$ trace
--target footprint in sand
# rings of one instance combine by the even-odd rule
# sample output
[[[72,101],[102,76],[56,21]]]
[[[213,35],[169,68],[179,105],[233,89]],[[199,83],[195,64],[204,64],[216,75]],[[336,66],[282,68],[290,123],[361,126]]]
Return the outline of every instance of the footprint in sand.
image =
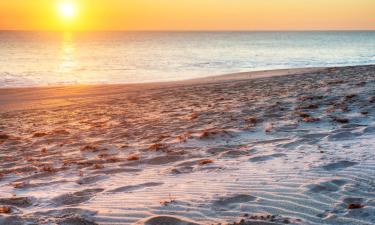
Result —
[[[44,211],[36,212],[33,215],[33,216],[38,217],[44,217],[53,218],[51,217],[60,218],[64,218],[74,216],[87,217],[91,217],[97,214],[97,212],[95,211],[85,209],[75,208],[66,208],[62,209],[56,209]]]
[[[336,179],[334,180],[323,182],[316,184],[311,184],[306,186],[308,189],[308,191],[316,193],[323,193],[334,192],[339,191],[341,187],[347,183],[345,180],[342,180]]]
[[[12,216],[4,217],[0,216],[0,224],[3,225],[16,225],[33,224],[38,224],[36,223],[30,219],[30,221],[26,221],[28,220],[22,218],[18,216]]]
[[[58,225],[97,225],[99,224],[92,221],[86,219],[78,216],[72,216],[74,217],[66,218],[62,219],[58,221],[57,222]]]
[[[220,153],[220,157],[227,158],[236,158],[246,155],[250,154],[249,153],[245,151],[237,150],[231,150],[224,152],[221,154]]]
[[[102,174],[100,173],[108,175],[122,173],[134,173],[143,171],[141,169],[133,168],[115,168],[113,169],[109,169],[99,170],[92,173],[97,174]]]
[[[170,171],[170,173],[175,175],[180,174],[189,173],[193,172],[194,168],[195,167],[189,166],[182,166],[180,167],[172,168]]]
[[[280,153],[276,153],[274,154],[268,155],[256,156],[249,159],[249,161],[254,162],[261,162],[270,160],[281,157],[285,157],[287,155],[285,154]]]
[[[82,185],[93,184],[101,180],[103,180],[109,177],[110,176],[95,175],[97,176],[91,176],[82,178],[76,181],[77,184]]]
[[[229,225],[281,225],[281,223],[270,222],[262,221],[242,221],[238,223],[228,224]]]
[[[165,156],[158,156],[153,158],[142,160],[135,161],[123,164],[123,165],[120,166],[137,166],[142,164],[155,165],[163,165],[173,163],[184,159],[184,157],[183,156],[175,155],[167,155]]]
[[[231,150],[225,147],[216,147],[214,148],[210,148],[206,150],[206,153],[213,155],[219,154],[227,151],[229,150]]]
[[[364,134],[371,134],[375,133],[375,127],[371,126],[372,127],[366,127],[363,131]]]
[[[15,197],[11,198],[0,198],[0,205],[6,205],[18,207],[22,208],[26,208],[32,205],[33,204],[33,200],[31,198],[27,197]]]
[[[52,224],[65,225],[97,225],[97,223],[93,222],[91,218],[97,214],[97,212],[95,211],[77,208],[63,208],[65,209],[60,209],[44,211],[34,213],[31,218],[38,218],[38,221],[42,221],[47,220],[53,222],[51,221],[55,222]],[[40,224],[38,223],[29,223],[32,224]],[[23,224],[25,223],[20,223]]]
[[[165,156],[160,156],[146,160],[145,161],[146,164],[153,165],[162,165],[171,163],[179,161],[184,159],[184,157],[183,156],[175,155],[167,155]]]
[[[59,180],[61,181],[56,181],[36,183],[22,182],[18,183],[14,183],[14,188],[21,189],[27,189],[43,187],[55,185],[66,183],[69,181],[63,180]]]
[[[241,195],[237,195],[225,197],[222,198],[213,202],[213,206],[221,208],[222,207],[227,207],[235,204],[244,203],[252,201],[254,201],[258,198],[253,196],[244,194],[239,194]]]
[[[95,194],[99,193],[104,191],[104,189],[98,188],[96,189],[87,189],[77,192],[65,194],[59,196],[52,199],[51,201],[53,202],[55,206],[74,205],[79,204],[85,202],[89,200],[93,197],[95,196]]]
[[[357,162],[353,162],[344,160],[342,161],[340,161],[328,164],[323,166],[322,168],[328,171],[339,170],[345,169],[346,168],[351,167],[358,164]]]
[[[328,140],[331,141],[338,141],[347,140],[351,140],[359,136],[361,136],[361,133],[355,133],[347,131],[342,131],[344,132],[341,132],[334,134],[328,136]]]
[[[136,224],[143,225],[200,225],[200,224],[183,219],[175,217],[167,216],[156,216],[147,219],[143,222]]]
[[[164,184],[165,183],[157,182],[147,182],[149,183],[145,183],[136,185],[132,185],[120,187],[109,191],[110,192],[130,192],[138,190],[141,190],[150,187],[154,187],[159,186]]]
[[[18,179],[13,182],[18,182],[31,181],[35,179],[41,179],[46,178],[52,176],[56,174],[55,172],[43,172],[35,174],[29,176]]]

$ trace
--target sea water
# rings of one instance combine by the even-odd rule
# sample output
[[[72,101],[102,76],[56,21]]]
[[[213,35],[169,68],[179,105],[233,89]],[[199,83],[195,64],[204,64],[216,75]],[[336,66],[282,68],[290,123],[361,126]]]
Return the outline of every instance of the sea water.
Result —
[[[83,84],[122,83],[136,83],[180,80],[240,72],[288,68],[358,65],[375,64],[375,32],[252,32],[40,32],[0,31],[0,87],[46,86],[51,85]]]

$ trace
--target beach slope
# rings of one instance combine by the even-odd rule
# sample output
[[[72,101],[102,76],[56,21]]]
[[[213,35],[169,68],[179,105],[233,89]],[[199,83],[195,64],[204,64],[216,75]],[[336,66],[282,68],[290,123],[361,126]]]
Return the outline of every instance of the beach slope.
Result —
[[[13,89],[0,89],[0,224],[219,224],[354,224],[358,225],[375,223],[375,77],[375,65],[350,67],[297,69],[235,74],[180,82],[119,85],[75,86]]]

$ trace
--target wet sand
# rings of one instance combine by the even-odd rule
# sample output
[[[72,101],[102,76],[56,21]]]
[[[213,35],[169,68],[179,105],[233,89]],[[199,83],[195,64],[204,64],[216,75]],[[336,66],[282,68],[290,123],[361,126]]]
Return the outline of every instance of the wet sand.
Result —
[[[356,67],[295,69],[234,74],[180,82],[141,84],[51,87],[42,88],[0,89],[0,224],[245,224],[375,224],[375,140],[375,66],[358,66]]]

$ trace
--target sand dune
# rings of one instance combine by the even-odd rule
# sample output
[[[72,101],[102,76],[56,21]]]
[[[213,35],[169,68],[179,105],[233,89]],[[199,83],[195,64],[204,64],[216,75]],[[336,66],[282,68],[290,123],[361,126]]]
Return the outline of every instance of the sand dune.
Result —
[[[292,224],[375,224],[375,141],[375,66],[269,71],[222,76],[181,82],[125,85],[79,86],[14,89],[1,89],[0,95],[0,224],[171,224],[182,225],[205,224],[241,224],[245,225]]]

